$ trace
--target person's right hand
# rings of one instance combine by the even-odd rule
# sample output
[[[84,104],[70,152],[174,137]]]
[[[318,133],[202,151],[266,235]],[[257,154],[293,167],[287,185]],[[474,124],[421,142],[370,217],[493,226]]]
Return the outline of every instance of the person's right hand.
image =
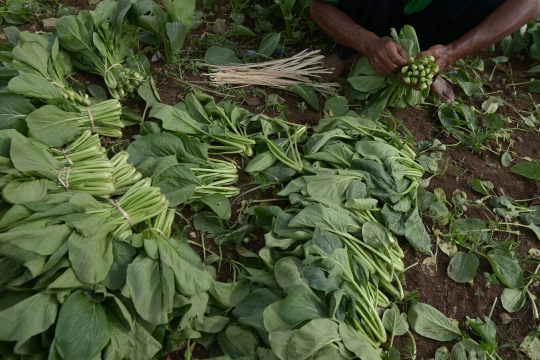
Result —
[[[375,37],[367,42],[367,46],[368,50],[364,54],[368,59],[371,66],[376,72],[382,75],[389,75],[395,72],[408,63],[408,56],[406,51],[398,44],[391,41]]]

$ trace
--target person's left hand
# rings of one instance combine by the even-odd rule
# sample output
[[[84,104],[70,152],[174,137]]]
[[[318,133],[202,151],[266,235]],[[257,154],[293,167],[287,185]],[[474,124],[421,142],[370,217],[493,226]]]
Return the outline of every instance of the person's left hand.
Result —
[[[435,58],[435,62],[439,67],[440,70],[442,70],[457,60],[453,58],[453,49],[449,46],[440,45],[436,45],[422,52],[421,52],[416,55],[416,58],[418,58],[431,55]]]

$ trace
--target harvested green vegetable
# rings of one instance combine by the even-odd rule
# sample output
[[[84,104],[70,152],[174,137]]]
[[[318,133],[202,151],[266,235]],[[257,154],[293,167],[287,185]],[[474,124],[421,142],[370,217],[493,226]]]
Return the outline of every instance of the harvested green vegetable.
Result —
[[[59,49],[59,41],[57,37],[49,39],[39,35],[23,31],[18,34],[18,45],[13,48],[12,53],[13,60],[11,64],[13,68],[35,76],[20,76],[10,81],[9,92],[20,94],[24,96],[33,97],[32,91],[36,92],[36,87],[43,87],[42,91],[42,96],[36,96],[43,99],[64,98],[73,103],[77,103],[87,107],[91,104],[88,95],[77,93],[70,87],[65,78],[71,74],[72,70],[71,61],[69,55],[64,51]],[[57,88],[49,92],[47,86],[42,83],[47,82]]]
[[[149,116],[162,120],[164,129],[178,133],[193,136],[201,139],[204,145],[211,153],[226,154],[240,154],[248,156],[253,154],[252,146],[256,143],[246,133],[245,124],[253,115],[241,108],[224,102],[221,106],[216,105],[212,97],[199,92],[186,95],[186,102],[171,106],[164,104],[157,104],[153,106]]]
[[[212,204],[218,202],[229,210],[224,212],[230,215],[230,205],[227,198],[237,195],[241,191],[236,187],[232,187],[238,180],[237,168],[232,162],[210,158],[206,149],[197,139],[191,139],[184,135],[160,134],[151,134],[142,137],[130,144],[127,151],[130,155],[129,159],[143,175],[151,178],[154,186],[159,187],[169,200],[170,205],[174,207],[195,202],[208,203],[208,197],[214,197]]]
[[[176,63],[182,60],[180,54],[185,39],[192,26],[200,25],[202,19],[194,22],[194,18],[196,5],[195,0],[170,0],[162,2],[166,12],[157,4],[152,1],[138,0],[136,4],[132,9],[135,14],[136,21],[139,26],[147,32],[140,37],[142,41],[152,44],[158,49],[163,45],[164,49],[164,60],[170,63]],[[156,54],[161,55],[159,51]]]
[[[14,25],[21,24],[35,18],[36,14],[39,10],[39,3],[34,0],[7,0],[0,5],[0,24],[9,24]]]
[[[403,76],[403,81],[415,86],[404,85],[400,80],[397,73],[388,76],[380,75],[372,69],[366,57],[361,58],[351,72],[348,81],[355,90],[352,95],[359,100],[371,99],[366,110],[372,119],[377,119],[386,107],[391,106],[402,108],[419,104],[429,95],[429,83],[438,69],[429,57],[413,60],[420,51],[419,42],[414,29],[410,25],[405,25],[399,34],[392,28],[392,40],[402,46],[409,56],[409,64],[401,69],[407,69]]]
[[[50,146],[60,146],[72,140],[74,136],[88,130],[94,133],[106,136],[118,138],[122,136],[121,128],[124,129],[124,124],[121,120],[122,111],[121,104],[116,99],[110,99],[99,103],[86,108],[73,108],[74,112],[70,111],[65,111],[54,105],[46,105],[34,111],[26,117],[26,121],[30,130],[30,135]]]
[[[137,51],[137,37],[138,28],[128,24],[125,18],[132,4],[130,0],[122,0],[118,2],[107,0],[99,3],[94,11],[81,11],[78,16],[64,16],[57,21],[56,29],[62,48],[70,53],[74,67],[83,70],[102,76],[112,96],[116,99],[128,97],[134,97],[140,84],[146,81],[149,64],[145,56]]]

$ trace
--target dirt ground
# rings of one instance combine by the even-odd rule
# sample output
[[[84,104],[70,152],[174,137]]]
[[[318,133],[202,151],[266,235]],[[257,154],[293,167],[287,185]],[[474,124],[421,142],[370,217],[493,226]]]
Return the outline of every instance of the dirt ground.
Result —
[[[490,284],[482,272],[492,272],[487,261],[482,260],[473,284],[457,284],[447,276],[449,257],[438,250],[436,270],[432,273],[420,265],[427,256],[414,252],[403,240],[401,244],[406,248],[406,267],[419,262],[405,273],[404,287],[407,292],[418,291],[418,301],[428,303],[459,322],[461,329],[465,329],[465,317],[483,317],[488,315],[495,299],[500,296],[505,286]],[[439,166],[447,169],[431,180],[428,190],[442,188],[449,200],[456,190],[466,191],[469,200],[481,199],[481,195],[473,192],[467,185],[467,180],[472,177],[493,182],[498,195],[506,195],[518,200],[540,197],[539,183],[512,173],[501,165],[500,157],[488,151],[473,153],[466,146],[458,145],[447,149]],[[500,347],[505,347],[498,352],[501,357],[509,359],[522,358],[516,349],[531,329],[535,327],[529,302],[521,311],[511,314],[512,321],[507,324],[501,322],[500,317],[505,311],[499,301],[495,307],[492,319],[497,323],[497,339]],[[437,108],[432,106],[422,106],[417,108],[391,109],[393,116],[400,119],[414,137],[414,141],[437,138],[445,144],[453,144],[457,141],[443,132],[436,113]],[[206,87],[203,76],[190,74],[180,81],[170,76],[179,70],[158,61],[152,64],[162,102],[172,105],[176,103],[190,90],[191,85]],[[301,98],[274,89],[246,88],[243,96],[236,93],[235,100],[251,112],[260,112],[259,107],[246,105],[245,100],[257,99],[261,104],[265,104],[265,94],[275,93],[284,98],[289,111],[288,116],[293,122],[316,125],[322,115],[310,108],[301,111],[297,105]],[[534,106],[530,99],[519,99],[515,94],[527,92],[523,85],[515,88],[504,85],[510,81],[502,71],[496,71],[493,81],[483,86],[486,92],[499,92],[495,94],[519,110],[531,110]],[[520,157],[540,158],[540,136],[538,127],[527,131],[512,131],[511,136],[515,143],[512,150]],[[438,347],[445,345],[450,349],[453,343],[441,343],[415,335],[418,359],[432,359]],[[520,74],[534,65],[527,56],[511,58],[510,62],[516,83],[528,80]],[[228,5],[228,1],[217,1],[215,16],[204,19],[208,24],[206,29],[199,29],[190,35],[192,39],[212,32],[212,21],[227,14],[221,10]],[[233,208],[233,218],[238,215],[243,200],[272,198],[273,192],[271,188],[268,192],[255,191],[236,199]],[[523,232],[520,236],[514,238],[520,245],[517,253],[524,254],[532,247],[540,247],[537,240],[528,232]],[[178,226],[194,236],[193,241],[201,242],[200,236],[187,221],[194,213],[189,209],[184,209],[182,218],[178,216]],[[325,38],[320,32],[307,35],[301,43],[290,45],[290,49],[302,49],[315,44],[309,40]],[[394,346],[402,351],[402,359],[409,353],[405,348],[412,343],[406,335],[395,339]],[[257,48],[260,40],[233,38],[240,49]],[[480,207],[469,206],[466,217],[476,217],[488,220],[487,213]],[[256,251],[263,246],[262,232],[245,246],[248,250]],[[256,186],[247,174],[241,174],[240,186],[243,192]],[[486,64],[486,70],[479,73],[490,73],[494,65],[488,60],[499,53],[480,53]],[[64,4],[84,9],[90,6],[86,0],[67,0]],[[223,281],[230,279],[231,275],[228,264],[224,263],[219,273],[219,279]],[[503,106],[497,113],[516,120],[516,113],[508,106]],[[461,94],[463,101],[478,108],[485,99],[479,98],[469,98]],[[201,347],[195,346],[193,358],[204,358],[208,355]],[[138,127],[134,126],[125,132],[125,139],[139,133]],[[166,356],[167,360],[183,358],[183,350]],[[85,75],[77,79],[99,83],[95,77]],[[211,239],[205,239],[205,245],[213,251],[217,251]],[[224,250],[225,256],[238,257],[233,248]],[[424,218],[429,233],[433,231],[431,220]],[[333,48],[333,42],[325,39],[327,53]],[[536,296],[540,296],[540,286],[530,288]],[[20,27],[40,31],[40,25]],[[409,303],[400,304],[401,310],[406,310]],[[540,96],[534,95],[533,100],[540,104]],[[347,92],[348,88],[344,82],[341,93]],[[133,103],[129,106],[141,108],[142,104]],[[206,49],[200,48],[196,53],[203,54]],[[189,39],[183,47],[191,47]],[[277,115],[271,111],[266,111],[266,115]],[[504,149],[508,143],[501,141]],[[219,96],[215,96],[216,100],[224,100]],[[274,28],[281,28],[279,23]]]

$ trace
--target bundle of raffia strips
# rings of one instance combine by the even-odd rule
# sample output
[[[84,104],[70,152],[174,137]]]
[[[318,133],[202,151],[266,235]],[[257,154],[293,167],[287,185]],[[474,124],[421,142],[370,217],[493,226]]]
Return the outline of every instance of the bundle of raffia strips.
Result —
[[[327,93],[332,92],[332,87],[339,87],[339,83],[322,83],[318,82],[321,76],[325,74],[331,73],[331,70],[323,66],[321,60],[325,57],[318,54],[319,50],[309,52],[305,50],[292,57],[260,63],[229,66],[225,66],[206,64],[201,65],[208,66],[211,72],[205,75],[209,76],[212,82],[217,84],[242,85],[259,85],[285,88],[298,84],[305,84],[313,87],[323,93]]]

